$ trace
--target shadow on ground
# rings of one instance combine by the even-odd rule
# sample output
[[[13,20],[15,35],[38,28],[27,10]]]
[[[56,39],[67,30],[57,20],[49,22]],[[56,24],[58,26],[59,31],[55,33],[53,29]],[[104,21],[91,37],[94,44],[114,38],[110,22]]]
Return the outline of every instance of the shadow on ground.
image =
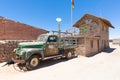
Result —
[[[108,48],[104,50],[103,51],[103,52],[110,53],[111,53],[117,48]]]
[[[116,48],[107,48],[102,51],[97,53],[96,53],[88,55],[87,57],[92,57],[102,52],[108,53],[112,53]]]
[[[42,68],[48,67],[59,63],[68,61],[69,60],[67,59],[64,58],[60,59],[55,59],[57,60],[51,59],[43,61],[41,61],[39,65],[35,70]],[[76,57],[69,59],[70,60],[75,59],[73,58],[78,58]]]

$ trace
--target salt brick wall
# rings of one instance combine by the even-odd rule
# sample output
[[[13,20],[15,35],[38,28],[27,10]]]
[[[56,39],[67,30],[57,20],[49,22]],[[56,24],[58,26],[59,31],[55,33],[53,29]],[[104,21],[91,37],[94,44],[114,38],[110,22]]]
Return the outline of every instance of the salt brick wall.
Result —
[[[32,26],[18,22],[13,21],[8,19],[5,19],[0,17],[0,39],[3,40],[33,40],[37,39],[37,38],[40,34],[47,33],[49,32],[47,31],[42,29],[36,28]]]
[[[15,53],[13,53],[13,50],[18,47],[18,43],[23,42],[32,42],[34,40],[3,40],[1,41],[0,42],[0,62],[2,62],[7,61],[7,60],[12,58]]]
[[[12,20],[6,19],[2,17],[0,17],[0,40],[3,40],[1,41],[0,42],[0,62],[1,62],[5,61],[9,59],[13,56],[13,52],[14,48],[17,48],[18,43],[21,42],[28,42],[28,40],[36,40],[39,35],[44,33],[48,33],[48,31],[42,29],[36,28],[32,26],[18,22],[16,22]]]

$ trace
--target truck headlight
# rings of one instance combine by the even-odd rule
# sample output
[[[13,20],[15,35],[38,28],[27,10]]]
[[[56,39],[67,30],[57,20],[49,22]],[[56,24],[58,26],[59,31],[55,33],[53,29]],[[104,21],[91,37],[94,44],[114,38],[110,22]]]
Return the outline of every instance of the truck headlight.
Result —
[[[25,51],[21,51],[20,55],[22,56],[26,54],[26,52]]]
[[[14,49],[13,52],[16,52],[16,49]]]

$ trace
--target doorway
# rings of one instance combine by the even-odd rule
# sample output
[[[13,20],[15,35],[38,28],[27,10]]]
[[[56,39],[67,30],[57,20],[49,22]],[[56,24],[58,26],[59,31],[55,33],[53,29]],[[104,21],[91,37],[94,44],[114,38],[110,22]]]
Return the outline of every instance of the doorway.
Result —
[[[100,51],[99,48],[99,40],[97,40],[97,45],[98,53]]]

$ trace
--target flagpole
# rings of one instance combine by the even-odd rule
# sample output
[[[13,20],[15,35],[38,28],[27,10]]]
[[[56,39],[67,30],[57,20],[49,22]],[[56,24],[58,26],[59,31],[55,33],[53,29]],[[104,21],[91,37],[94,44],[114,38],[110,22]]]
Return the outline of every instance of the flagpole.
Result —
[[[71,28],[72,26],[72,15],[73,17],[72,9],[72,5],[71,8]]]
[[[71,0],[71,26],[70,24],[72,30],[73,20],[73,14],[74,4],[74,0]],[[75,35],[75,28],[73,28],[73,35]]]
[[[73,29],[73,36],[75,33],[75,29],[72,25],[73,25],[73,10],[71,5],[71,29],[72,27]]]
[[[71,26],[70,24],[72,30],[73,17],[73,7],[72,0],[71,1],[71,8],[70,6],[71,10],[71,14],[70,12],[71,16]],[[74,34],[74,33],[73,32],[73,34]]]

